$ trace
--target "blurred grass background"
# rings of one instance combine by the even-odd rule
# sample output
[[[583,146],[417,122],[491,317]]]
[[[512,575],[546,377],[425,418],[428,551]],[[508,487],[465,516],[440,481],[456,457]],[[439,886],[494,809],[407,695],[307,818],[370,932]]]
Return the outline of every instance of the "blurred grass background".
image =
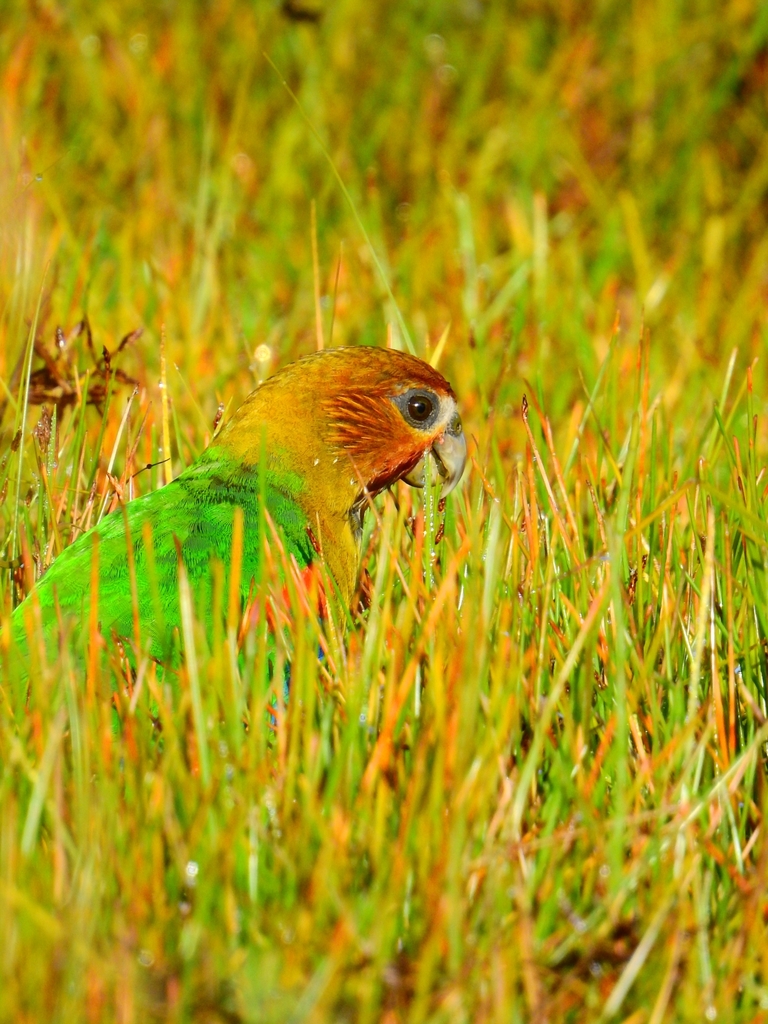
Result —
[[[212,384],[200,398],[207,413],[235,376],[243,391],[256,345],[267,341],[280,359],[312,346],[314,331],[309,203],[317,204],[319,262],[327,328],[338,269],[334,342],[381,342],[388,314],[368,255],[318,145],[262,54],[268,52],[296,93],[344,178],[390,274],[396,297],[420,344],[452,323],[453,357],[468,376],[465,402],[484,394],[508,337],[515,373],[503,384],[505,400],[520,401],[515,378],[534,377],[559,415],[583,396],[575,369],[593,375],[606,350],[617,309],[626,338],[637,338],[642,308],[652,333],[653,365],[680,403],[707,383],[735,344],[745,362],[760,349],[766,260],[765,42],[768,18],[760,4],[577,5],[450,3],[359,6],[351,1],[285,13],[279,4],[121,5],[93,12],[89,5],[19,5],[3,26],[2,192],[3,374],[8,379],[47,260],[53,260],[45,296],[65,328],[86,312],[105,343],[142,324],[148,334],[130,369],[157,372],[159,324],[166,323],[170,357],[185,378],[203,370]],[[466,342],[472,325],[488,343],[469,359]]]
[[[263,54],[278,66],[347,185],[420,355],[450,329],[440,365],[457,389],[476,458],[472,475],[449,509],[442,574],[430,590],[405,522],[412,496],[385,505],[369,564],[377,586],[367,628],[354,627],[349,667],[336,667],[353,714],[339,719],[311,657],[294,668],[297,688],[317,711],[316,735],[291,707],[278,725],[278,760],[261,740],[243,741],[212,659],[208,667],[213,782],[203,786],[186,706],[168,708],[161,753],[143,717],[112,741],[104,705],[82,695],[75,667],[52,673],[25,717],[4,693],[0,843],[2,1015],[17,1020],[599,1020],[761,1020],[767,1012],[763,730],[766,708],[765,358],[768,269],[768,7],[749,0],[649,3],[429,2],[66,4],[10,2],[0,28],[0,351],[5,612],[14,600],[17,505],[40,570],[81,520],[110,506],[116,481],[128,496],[178,472],[208,441],[219,405],[238,401],[274,367],[317,346],[316,304],[326,344],[404,344],[396,316],[319,143]],[[109,378],[100,353],[143,328],[111,362],[123,372],[87,411],[79,396],[85,376]],[[161,388],[164,373],[174,422],[170,454],[162,439]],[[19,442],[29,331],[35,340],[26,427]],[[413,664],[424,674],[424,707],[410,704]],[[54,436],[30,428],[58,401]],[[130,469],[170,456],[172,462],[129,483]],[[414,607],[394,577],[397,562],[413,587]],[[520,413],[524,392],[532,406],[530,438]],[[363,707],[373,734],[354,728]]]

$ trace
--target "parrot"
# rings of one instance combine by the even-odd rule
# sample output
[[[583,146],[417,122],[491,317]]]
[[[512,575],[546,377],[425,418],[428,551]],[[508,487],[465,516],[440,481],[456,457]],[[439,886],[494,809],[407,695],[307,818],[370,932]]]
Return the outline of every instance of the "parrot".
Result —
[[[264,546],[261,534],[268,519],[301,572],[323,561],[339,602],[350,607],[360,572],[363,517],[372,498],[401,479],[414,486],[423,486],[425,458],[433,459],[445,495],[455,488],[465,469],[467,449],[456,397],[450,383],[427,362],[398,350],[367,345],[324,349],[290,363],[256,387],[192,464],[167,485],[119,506],[60,553],[10,617],[16,651],[28,662],[26,605],[34,600],[39,606],[46,649],[54,657],[59,639],[59,619],[74,620],[74,631],[87,629],[93,598],[102,635],[130,639],[137,607],[141,641],[158,662],[167,659],[180,630],[179,566],[182,562],[197,609],[201,610],[210,633],[213,626],[213,563],[222,562],[226,583],[231,566],[235,509],[242,509],[241,604],[244,608],[260,575]],[[98,545],[96,595],[93,591],[94,545]],[[132,549],[133,580],[130,568],[129,543]]]

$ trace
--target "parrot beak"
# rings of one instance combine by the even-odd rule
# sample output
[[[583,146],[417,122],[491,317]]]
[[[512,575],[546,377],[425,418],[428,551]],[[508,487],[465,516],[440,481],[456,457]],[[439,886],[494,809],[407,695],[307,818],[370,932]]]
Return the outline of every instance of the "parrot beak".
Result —
[[[460,416],[456,413],[444,434],[442,439],[434,444],[432,454],[436,461],[443,487],[442,492],[444,496],[450,493],[460,481],[465,468],[467,457],[467,449],[466,438],[463,432]]]
[[[442,482],[442,496],[449,494],[456,486],[461,478],[466,464],[467,452],[466,440],[462,427],[460,416],[456,413],[446,428],[442,437],[434,443],[429,452],[435,460],[437,470]],[[424,456],[404,479],[410,486],[424,487]]]

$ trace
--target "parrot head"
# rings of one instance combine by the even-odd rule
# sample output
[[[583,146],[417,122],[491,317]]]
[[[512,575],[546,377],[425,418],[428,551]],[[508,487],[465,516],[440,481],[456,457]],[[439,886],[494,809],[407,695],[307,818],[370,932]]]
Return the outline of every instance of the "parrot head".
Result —
[[[383,349],[339,349],[342,354],[362,351],[368,354],[357,373],[343,376],[334,394],[325,401],[327,421],[326,440],[330,447],[346,454],[364,491],[359,497],[373,496],[401,479],[414,486],[423,486],[425,458],[432,457],[443,486],[443,494],[449,494],[460,480],[466,461],[466,442],[454,392],[444,377],[427,363],[401,352]]]
[[[400,351],[362,346],[325,349],[290,364],[257,387],[212,442],[233,457],[256,468],[263,461],[274,486],[290,489],[317,537],[325,559],[343,595],[351,597],[358,577],[363,516],[370,499],[401,479],[413,486],[423,486],[425,459],[432,458],[446,495],[458,484],[466,464],[466,443],[455,395],[448,381],[428,363]]]

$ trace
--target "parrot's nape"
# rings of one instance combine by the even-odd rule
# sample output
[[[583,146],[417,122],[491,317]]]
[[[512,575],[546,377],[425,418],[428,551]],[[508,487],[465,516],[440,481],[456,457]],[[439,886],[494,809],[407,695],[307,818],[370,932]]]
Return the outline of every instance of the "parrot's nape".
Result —
[[[62,552],[34,587],[49,652],[55,650],[59,614],[87,628],[93,598],[91,585],[94,545],[98,545],[97,617],[103,636],[131,637],[134,629],[134,603],[138,606],[140,634],[153,657],[165,659],[180,624],[179,559],[183,563],[197,606],[212,615],[213,562],[230,569],[235,509],[242,509],[243,535],[240,592],[244,604],[260,571],[265,511],[279,532],[285,549],[301,570],[322,558],[343,603],[351,603],[359,575],[363,516],[370,498],[401,479],[417,486],[423,482],[424,458],[433,457],[446,494],[458,484],[466,462],[466,443],[453,389],[441,374],[425,362],[397,351],[366,346],[324,350],[290,364],[254,390],[196,461],[171,483],[116,510]],[[31,596],[12,613],[12,629],[17,650],[26,657],[25,607]],[[133,598],[127,543],[131,543],[137,595]],[[144,540],[150,535],[153,550],[148,554]]]

